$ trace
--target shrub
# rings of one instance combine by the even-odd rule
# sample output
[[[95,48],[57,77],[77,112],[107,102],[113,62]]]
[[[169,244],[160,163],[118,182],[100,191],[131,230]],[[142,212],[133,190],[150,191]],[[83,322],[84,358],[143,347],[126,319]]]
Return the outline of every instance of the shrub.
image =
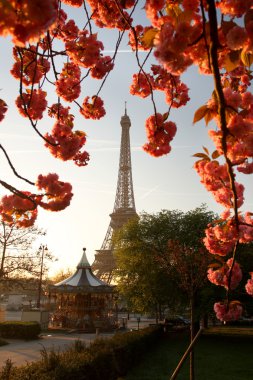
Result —
[[[0,339],[0,346],[3,346],[8,344],[8,342],[4,341],[6,340]]]
[[[39,333],[40,335],[41,329],[40,324],[37,322],[16,322],[7,321],[0,323],[0,336],[3,338],[25,339],[27,340],[34,339],[38,338]]]
[[[18,368],[12,368],[10,376],[7,380],[62,380],[76,379],[81,380],[116,380],[127,373],[128,369],[132,367],[147,351],[155,342],[161,336],[162,328],[148,328],[142,330],[117,334],[110,338],[98,338],[87,348],[78,342],[64,352],[59,352],[42,350],[42,357],[40,361]]]

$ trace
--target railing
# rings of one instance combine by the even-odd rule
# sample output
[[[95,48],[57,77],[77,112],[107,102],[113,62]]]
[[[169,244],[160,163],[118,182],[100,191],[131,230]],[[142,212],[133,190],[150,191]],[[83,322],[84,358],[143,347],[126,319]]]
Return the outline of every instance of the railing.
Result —
[[[193,348],[196,342],[200,336],[203,331],[203,328],[200,328],[198,332],[195,336],[193,340],[191,342],[181,359],[173,373],[171,377],[170,376],[170,380],[175,380],[182,366],[188,355],[189,355]]]

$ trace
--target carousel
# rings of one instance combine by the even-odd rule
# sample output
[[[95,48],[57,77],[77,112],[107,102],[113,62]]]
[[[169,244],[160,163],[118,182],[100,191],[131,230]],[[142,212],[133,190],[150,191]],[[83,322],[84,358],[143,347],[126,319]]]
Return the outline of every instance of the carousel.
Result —
[[[56,284],[50,286],[49,291],[49,302],[54,304],[54,311],[51,317],[51,327],[57,327],[79,329],[89,332],[91,332],[99,328],[104,331],[112,329],[115,325],[114,304],[115,286],[110,285],[102,281],[94,275],[86,256],[86,250],[84,247],[82,257],[74,274],[68,278]]]

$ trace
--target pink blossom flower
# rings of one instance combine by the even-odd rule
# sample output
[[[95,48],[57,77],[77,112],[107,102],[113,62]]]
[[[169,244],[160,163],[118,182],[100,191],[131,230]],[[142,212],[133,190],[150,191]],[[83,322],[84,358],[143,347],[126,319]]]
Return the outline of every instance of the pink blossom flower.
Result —
[[[245,286],[245,288],[248,294],[252,296],[253,296],[253,272],[251,272],[250,275],[251,275],[251,279],[248,280]]]
[[[232,290],[236,288],[240,282],[242,278],[242,272],[238,263],[237,262],[233,262],[233,259],[229,259],[225,264],[218,269],[214,271],[211,267],[208,271],[207,278],[208,276],[209,281],[217,285],[223,286],[227,289],[232,289]],[[233,263],[233,267],[232,266]]]
[[[233,50],[238,50],[242,48],[243,48],[244,45],[246,40],[247,40],[247,33],[245,29],[239,26],[236,26],[229,30],[229,31],[226,36],[227,42],[228,47]]]
[[[225,322],[227,321],[236,320],[240,318],[242,314],[243,310],[243,309],[240,303],[235,301],[233,302],[228,303],[230,304],[219,302],[214,304],[214,310],[218,319]]]

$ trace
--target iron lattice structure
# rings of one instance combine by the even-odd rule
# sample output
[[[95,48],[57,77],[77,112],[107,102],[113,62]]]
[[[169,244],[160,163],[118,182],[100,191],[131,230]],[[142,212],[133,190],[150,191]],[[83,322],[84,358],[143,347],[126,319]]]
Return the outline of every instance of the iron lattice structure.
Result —
[[[131,124],[130,119],[125,109],[125,113],[120,122],[122,128],[120,153],[119,168],[117,186],[115,201],[113,211],[110,215],[110,222],[104,240],[100,249],[96,250],[95,259],[92,265],[92,269],[97,277],[108,283],[111,283],[113,272],[116,267],[113,251],[112,238],[114,231],[120,228],[128,221],[134,217],[137,217],[135,206],[133,187],[131,159],[130,142],[130,136],[129,131]]]

